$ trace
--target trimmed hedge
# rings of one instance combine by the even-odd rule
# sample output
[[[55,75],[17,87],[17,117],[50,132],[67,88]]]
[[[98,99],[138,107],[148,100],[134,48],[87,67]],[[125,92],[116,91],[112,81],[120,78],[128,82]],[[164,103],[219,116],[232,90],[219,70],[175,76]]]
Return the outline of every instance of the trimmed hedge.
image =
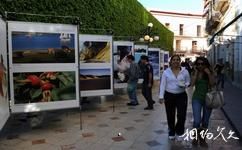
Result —
[[[173,50],[173,42],[174,34],[166,28],[157,20],[136,0],[0,0],[0,9],[3,14],[4,11],[13,12],[17,12],[35,14],[52,15],[50,16],[37,16],[14,14],[8,13],[8,20],[27,21],[59,23],[75,23],[78,21],[74,18],[62,17],[52,17],[55,16],[76,16],[80,18],[80,33],[99,34],[107,34],[108,30],[105,29],[112,29],[114,37],[123,36],[123,38],[128,37],[132,37],[136,42],[146,27],[149,22],[153,22],[152,35],[160,35],[160,40],[151,44],[154,45],[158,45],[160,48],[171,51]],[[94,30],[99,29],[101,30]]]

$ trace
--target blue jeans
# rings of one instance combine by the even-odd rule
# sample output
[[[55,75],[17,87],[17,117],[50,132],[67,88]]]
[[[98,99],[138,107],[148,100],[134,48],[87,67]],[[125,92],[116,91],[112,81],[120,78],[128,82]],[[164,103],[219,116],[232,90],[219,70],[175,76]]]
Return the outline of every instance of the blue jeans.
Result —
[[[138,102],[136,92],[137,86],[137,82],[129,82],[128,85],[127,90],[130,101],[132,104],[137,104]]]
[[[193,116],[194,120],[193,124],[193,128],[198,128],[202,127],[204,128],[208,128],[209,120],[212,110],[212,109],[206,107],[205,102],[204,103],[198,100],[194,99],[192,100],[192,104]],[[202,115],[201,117],[201,113],[203,111]]]

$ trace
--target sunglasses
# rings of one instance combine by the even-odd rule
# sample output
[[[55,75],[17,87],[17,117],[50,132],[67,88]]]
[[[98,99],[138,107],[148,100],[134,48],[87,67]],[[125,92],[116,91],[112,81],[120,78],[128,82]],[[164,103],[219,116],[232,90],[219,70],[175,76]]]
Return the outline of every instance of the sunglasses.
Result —
[[[204,65],[204,63],[198,63],[195,65],[200,66]]]

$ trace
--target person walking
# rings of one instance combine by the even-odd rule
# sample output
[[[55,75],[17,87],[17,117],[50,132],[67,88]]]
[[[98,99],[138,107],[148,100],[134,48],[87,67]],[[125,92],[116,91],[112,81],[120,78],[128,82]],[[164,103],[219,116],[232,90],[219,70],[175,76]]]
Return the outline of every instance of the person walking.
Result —
[[[213,109],[207,108],[205,102],[206,94],[208,91],[209,87],[212,87],[215,83],[214,84],[214,79],[211,67],[207,59],[203,57],[198,57],[195,62],[195,68],[193,73],[192,74],[192,79],[191,86],[195,86],[195,90],[192,97],[192,103],[193,117],[194,119],[193,124],[193,128],[197,130],[197,132],[198,138],[193,139],[192,144],[196,146],[199,144],[204,147],[207,147],[207,144],[205,140],[207,136],[201,137],[200,133],[204,132],[205,134],[207,127],[208,129],[209,120],[212,110]]]
[[[216,83],[218,90],[219,88],[224,89],[224,76],[225,78],[224,71],[224,67],[223,60],[221,59],[219,59],[217,64],[215,65],[214,69],[216,73],[217,77],[217,83]]]
[[[130,101],[130,102],[126,104],[130,106],[135,106],[139,104],[137,98],[136,92],[137,88],[137,84],[139,77],[140,70],[139,72],[139,65],[133,60],[135,60],[134,56],[130,55],[127,56],[127,61],[129,62],[130,66],[128,70],[127,69],[126,73],[128,77],[128,79],[127,84],[128,82],[127,90]]]
[[[190,85],[190,77],[189,73],[185,67],[181,67],[181,59],[179,55],[173,55],[170,60],[170,67],[165,70],[161,78],[160,87],[159,99],[162,104],[163,100],[165,103],[166,113],[169,131],[169,139],[173,140],[174,139],[176,138],[177,140],[181,141],[181,137],[184,133],[185,124],[187,108],[187,95],[185,89],[187,87]],[[174,117],[177,116],[177,119]],[[174,121],[177,120],[177,122]]]
[[[143,109],[147,110],[151,110],[153,109],[153,105],[155,102],[152,98],[152,94],[153,78],[153,68],[149,62],[149,60],[148,56],[144,55],[142,55],[140,59],[141,64],[145,65],[144,66],[143,71],[142,69],[143,73],[143,79],[142,90],[142,94],[145,98],[147,102],[147,104],[148,106]]]

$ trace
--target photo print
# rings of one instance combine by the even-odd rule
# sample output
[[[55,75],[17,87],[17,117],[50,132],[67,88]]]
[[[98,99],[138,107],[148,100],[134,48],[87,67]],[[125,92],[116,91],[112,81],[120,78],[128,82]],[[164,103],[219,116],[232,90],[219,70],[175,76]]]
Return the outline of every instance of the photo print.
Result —
[[[134,52],[135,61],[137,64],[140,60],[140,57],[143,55],[147,55],[147,50],[148,46],[144,45],[135,45]]]
[[[114,55],[114,82],[117,83],[126,83],[128,79],[128,76],[123,73],[123,72],[129,68],[129,64],[126,57],[127,57],[127,56],[132,54],[132,46],[126,45],[117,45],[115,49],[114,49],[115,51],[113,55]]]
[[[153,70],[153,74],[155,79],[159,79],[160,77],[160,63],[159,59],[160,55],[159,56],[160,52],[161,51],[148,51],[148,55],[151,66],[152,64]]]
[[[110,52],[111,51],[110,42],[104,41],[81,41],[80,44],[80,62],[83,63],[110,63],[111,59]]]
[[[62,33],[54,33],[32,32],[21,32],[13,31],[12,34],[12,62],[15,63],[75,63],[75,41],[74,34]]]
[[[40,102],[53,102],[57,101],[74,100],[76,99],[76,88],[75,75],[75,71],[65,71],[61,72],[31,72],[17,73],[13,73],[14,85],[14,96],[15,104],[37,103]]]
[[[111,89],[111,69],[80,69],[80,91],[98,90],[107,90]]]

